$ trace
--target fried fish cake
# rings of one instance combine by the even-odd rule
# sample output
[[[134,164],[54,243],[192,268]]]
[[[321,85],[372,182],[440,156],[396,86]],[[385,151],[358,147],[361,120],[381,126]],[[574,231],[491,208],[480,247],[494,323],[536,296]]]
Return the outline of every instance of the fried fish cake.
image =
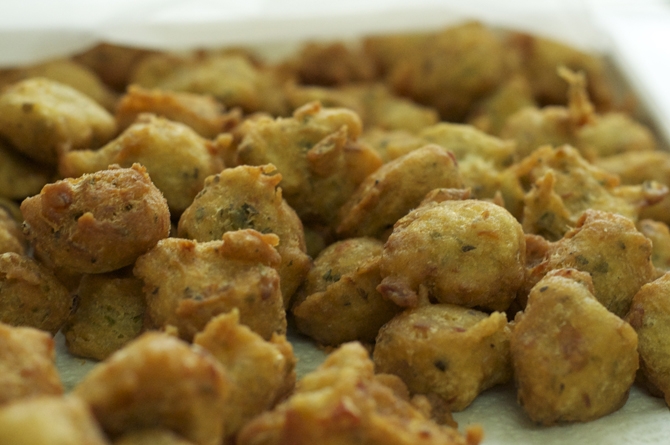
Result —
[[[477,445],[481,439],[481,433],[471,429],[464,438],[455,428],[435,424],[379,379],[374,379],[373,364],[366,351],[360,344],[347,343],[336,350],[313,372],[305,376],[298,384],[296,393],[273,410],[260,415],[244,427],[237,438],[238,445],[265,444],[288,444],[301,445],[314,444],[341,445],[355,443],[400,445],[405,444],[422,444]]]
[[[495,312],[491,315],[475,310],[449,304],[434,304],[408,310],[399,314],[381,328],[374,347],[373,358],[376,372],[398,375],[412,393],[425,394],[436,394],[445,400],[449,411],[462,411],[483,391],[497,384],[503,384],[511,379],[512,373],[509,346],[510,331],[505,314]]]
[[[14,400],[42,395],[59,395],[63,393],[63,387],[55,365],[55,343],[49,334],[33,328],[23,327],[12,327],[0,322],[0,349],[2,353],[0,357],[0,407]]]
[[[194,198],[202,188],[206,177],[219,172],[223,169],[223,162],[220,156],[220,151],[230,143],[230,139],[225,136],[214,141],[205,140],[193,130],[185,125],[150,115],[143,115],[138,121],[125,130],[121,135],[99,150],[81,150],[69,153],[62,158],[59,167],[60,173],[66,177],[76,177],[106,169],[110,164],[117,164],[123,167],[129,167],[136,163],[142,164],[150,175],[153,182],[164,196],[174,217],[178,217],[192,202]]]
[[[29,196],[39,193],[42,187],[48,183],[52,176],[52,169],[43,165],[39,164],[27,157],[16,152],[0,141],[0,197],[11,199],[23,199]]]
[[[525,287],[532,287],[548,272],[556,269],[573,268],[590,274],[595,288],[594,294],[598,301],[609,310],[622,318],[628,311],[633,297],[642,286],[653,279],[656,273],[651,260],[652,252],[651,242],[637,230],[633,222],[622,216],[611,213],[593,210],[587,210],[578,221],[576,227],[565,234],[561,240],[551,244],[543,261],[531,269]]]
[[[134,430],[160,427],[168,429],[199,445],[221,445],[223,437],[225,402],[230,386],[229,379],[221,366],[211,354],[164,333],[150,332],[143,335],[112,355],[105,361],[96,366],[73,390],[73,394],[80,398],[86,403],[105,432],[113,438]]]
[[[292,310],[298,329],[321,344],[335,346],[350,341],[373,342],[380,327],[394,316],[401,309],[393,303],[384,299],[376,289],[380,282],[379,263],[383,245],[381,241],[370,238],[352,238],[334,243],[323,250],[315,260],[304,284],[298,294]]]
[[[280,185],[282,176],[272,164],[258,167],[241,166],[224,170],[219,174],[207,178],[203,189],[182,215],[179,221],[178,232],[180,237],[196,240],[200,242],[219,240],[225,232],[246,229],[253,229],[262,233],[275,233],[279,238],[279,245],[275,248],[282,258],[279,270],[281,290],[285,308],[289,307],[292,296],[305,277],[311,265],[311,260],[307,255],[302,223],[295,212],[283,199]]]
[[[59,330],[70,314],[73,302],[72,296],[49,269],[31,258],[11,252],[0,255],[0,322],[16,326],[28,326],[50,332],[53,336]]]
[[[279,266],[281,258],[274,247],[279,242],[275,234],[264,235],[251,229],[223,233],[222,240],[199,243],[191,240],[168,238],[159,242],[156,247],[138,259],[134,268],[134,275],[143,280],[147,304],[147,316],[149,327],[164,328],[169,325],[177,328],[181,337],[190,341],[197,332],[201,331],[214,316],[238,308],[241,322],[266,339],[270,339],[274,333],[286,334],[286,318],[279,286],[279,276],[275,268]]]
[[[323,108],[316,102],[305,105],[294,112],[291,118],[262,118],[244,123],[240,131],[243,136],[237,150],[238,163],[253,165],[274,164],[282,175],[281,185],[284,197],[290,206],[294,208],[305,224],[312,223],[333,224],[336,218],[338,209],[350,196],[364,179],[381,165],[382,161],[374,150],[355,141],[362,131],[360,118],[353,112],[340,108]]]
[[[545,425],[551,425],[561,422],[584,422],[596,419],[619,409],[626,401],[638,367],[637,335],[630,325],[604,308],[593,296],[593,287],[589,274],[572,269],[559,269],[551,272],[533,287],[525,311],[517,315],[511,338],[512,359],[519,403],[532,421]]]
[[[137,117],[143,113],[151,113],[169,120],[182,123],[188,126],[201,136],[205,138],[211,139],[231,129],[241,121],[241,113],[237,109],[227,113],[222,105],[210,96],[187,93],[166,91],[155,89],[145,89],[134,85],[129,87],[127,92],[121,98],[116,109],[115,116],[120,130],[124,130],[136,121]]]
[[[418,205],[428,192],[437,188],[464,188],[456,159],[453,154],[436,145],[431,144],[411,152],[384,165],[367,177],[341,208],[337,232],[342,237],[355,237],[368,236],[383,239],[388,233],[396,221]]]
[[[378,288],[383,296],[405,307],[417,306],[420,298],[428,298],[433,301],[503,311],[507,309],[524,280],[525,240],[521,226],[513,216],[503,208],[489,202],[472,200],[429,203],[414,210],[397,222],[383,249],[381,264],[382,282]]]
[[[638,351],[640,355],[640,369],[643,381],[653,394],[659,393],[665,400],[666,404],[670,407],[670,346],[667,339],[670,334],[670,275],[666,273],[660,278],[641,287],[634,297],[629,311],[625,319],[636,330],[638,337]]]
[[[139,335],[141,331],[146,304],[141,281],[133,276],[130,270],[123,270],[104,274],[84,275],[75,294],[77,303],[75,311],[68,319],[62,329],[68,351],[77,356],[103,360]]]
[[[204,330],[195,336],[194,343],[208,350],[223,366],[230,380],[230,390],[226,399],[225,420],[224,430],[227,437],[234,437],[245,424],[258,415],[272,408],[293,390],[296,378],[295,367],[296,361],[291,344],[282,335],[273,335],[268,342],[239,322],[239,310],[233,309],[230,313],[218,315],[207,324]]]
[[[4,90],[0,96],[0,135],[12,144],[14,148],[35,161],[47,164],[55,165],[60,154],[72,150],[101,146],[113,137],[117,127],[113,117],[103,108],[91,99],[69,86],[43,78],[31,78],[12,85]]]
[[[170,224],[170,216],[166,200],[150,179],[145,168],[136,163],[129,168],[113,168],[71,179],[62,180],[45,186],[40,194],[24,200],[21,207],[24,218],[24,235],[34,246],[36,256],[53,267],[67,270],[73,273],[101,273],[116,270],[131,264],[141,255],[153,247],[159,240],[168,236]]]
[[[0,409],[0,443],[16,445],[77,445],[81,444],[92,445],[110,445],[108,441],[84,402],[77,397],[69,395],[64,397],[56,396],[46,396],[17,401]]]

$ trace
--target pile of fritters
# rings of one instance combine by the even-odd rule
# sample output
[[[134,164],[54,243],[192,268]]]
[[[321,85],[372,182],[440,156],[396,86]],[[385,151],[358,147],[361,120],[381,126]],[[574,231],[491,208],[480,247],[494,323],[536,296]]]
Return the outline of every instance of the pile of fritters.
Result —
[[[537,36],[492,30],[474,21],[433,33],[369,37],[357,45],[311,42],[289,59],[271,65],[244,48],[172,54],[101,44],[76,57],[0,72],[0,375],[0,443],[175,444],[478,444],[482,436],[477,427],[459,434],[450,412],[466,409],[484,389],[513,381],[528,418],[543,425],[594,420],[622,407],[636,378],[670,405],[670,216],[670,155],[637,116],[631,97],[622,92],[601,58]],[[72,355],[102,361],[66,396],[54,363],[54,335],[60,330]],[[296,357],[285,335],[290,326],[332,352],[324,364],[296,384]]]

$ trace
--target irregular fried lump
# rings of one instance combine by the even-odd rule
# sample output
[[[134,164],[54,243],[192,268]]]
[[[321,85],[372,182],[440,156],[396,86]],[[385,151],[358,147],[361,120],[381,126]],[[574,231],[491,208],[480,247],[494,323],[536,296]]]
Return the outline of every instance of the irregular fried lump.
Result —
[[[230,392],[226,400],[224,428],[227,437],[232,437],[250,420],[263,412],[272,408],[293,390],[296,378],[295,369],[296,359],[291,345],[284,336],[273,335],[270,341],[266,341],[245,326],[239,324],[239,312],[235,309],[229,313],[220,315],[210,321],[202,332],[195,336],[194,343],[206,349],[222,364],[231,380]]]
[[[552,241],[559,239],[573,226],[586,210],[591,209],[617,213],[636,221],[641,209],[661,200],[667,193],[667,188],[657,183],[650,182],[635,186],[621,187],[617,177],[589,163],[581,157],[577,150],[569,146],[554,148],[546,146],[537,150],[513,168],[523,184],[530,185],[530,189],[526,194],[523,221],[524,230],[528,233],[539,234]]]
[[[116,130],[115,121],[111,115],[91,99],[71,87],[43,78],[33,78],[16,83],[4,90],[0,96],[0,135],[10,142],[14,148],[36,161],[48,164],[56,164],[59,155],[70,150],[99,146],[111,139]]]
[[[398,315],[381,328],[372,354],[376,372],[394,374],[400,377],[412,393],[438,395],[444,400],[451,411],[462,411],[483,391],[495,385],[509,381],[512,376],[509,347],[510,332],[505,314],[497,312],[489,314],[453,305],[436,304],[408,310]]]
[[[241,119],[239,109],[226,114],[222,105],[210,96],[166,91],[145,89],[138,86],[130,86],[127,92],[121,99],[116,109],[115,116],[120,129],[124,130],[134,122],[141,113],[151,113],[169,120],[182,123],[188,126],[201,136],[210,139],[214,138],[221,133],[229,130],[238,124]]]
[[[587,210],[579,220],[576,227],[565,234],[564,238],[555,243],[551,244],[544,260],[530,271],[527,286],[532,286],[550,270],[568,268],[572,268],[591,274],[595,290],[594,294],[598,301],[610,311],[621,317],[627,313],[632,299],[641,286],[652,280],[655,275],[655,270],[651,261],[652,249],[651,242],[643,235],[637,231],[634,224],[628,219],[616,214],[592,210]]]
[[[657,221],[646,219],[639,221],[636,225],[637,229],[652,242],[652,262],[654,266],[661,274],[670,270],[670,228],[664,223]]]
[[[373,376],[373,364],[366,351],[360,344],[347,343],[331,354],[319,368],[306,376],[299,382],[296,393],[272,411],[264,413],[249,423],[237,436],[238,445],[289,445],[325,444],[332,445],[357,443],[374,444],[430,444],[477,445],[482,437],[474,430],[463,437],[453,428],[437,425],[428,419],[418,410]]]
[[[381,165],[382,161],[373,149],[354,142],[362,130],[360,118],[349,110],[338,108],[322,108],[319,103],[310,103],[296,110],[291,118],[279,119],[262,118],[243,124],[241,131],[243,137],[237,149],[238,163],[253,165],[274,164],[282,175],[281,187],[286,200],[306,224],[312,222],[330,224],[336,219],[338,209],[350,196],[364,179]]]
[[[85,401],[104,430],[113,438],[134,430],[145,428],[166,428],[199,445],[218,445],[222,444],[225,407],[225,399],[228,393],[230,384],[223,368],[209,353],[166,334],[152,332],[143,335],[112,355],[105,361],[95,367],[74,389],[73,394]]]
[[[72,396],[59,397],[53,396],[45,396],[15,402],[0,409],[0,443],[16,445],[105,445],[109,444],[86,405],[79,398]]]
[[[227,169],[216,175],[206,178],[204,188],[180,217],[178,232],[180,237],[196,240],[200,242],[220,240],[223,233],[243,229],[253,229],[262,233],[275,233],[279,238],[279,245],[275,248],[282,258],[278,270],[280,277],[280,285],[285,308],[289,307],[291,298],[309,270],[312,261],[307,255],[302,223],[295,212],[282,197],[282,191],[279,187],[282,177],[271,164],[262,167],[243,166]]]
[[[8,252],[13,252],[22,255],[25,253],[26,247],[26,243],[19,225],[14,219],[10,213],[1,206],[0,207],[0,254]]]
[[[132,47],[129,47],[106,43],[101,43],[76,56],[73,59],[86,66],[97,74],[103,82],[118,92],[125,90],[129,82],[129,77],[134,71],[134,67],[145,57],[152,54],[150,50]]]
[[[382,297],[376,288],[382,280],[379,271],[379,261],[383,246],[381,241],[370,238],[352,238],[332,244],[322,251],[316,259],[312,267],[292,309],[298,329],[323,345],[339,345],[345,342],[357,340],[370,343],[374,341],[380,327],[389,320],[400,310],[398,306]]]
[[[114,168],[75,178],[62,180],[45,186],[40,194],[24,200],[20,208],[25,219],[24,232],[27,239],[34,244],[36,256],[51,265],[77,273],[101,273],[115,270],[131,264],[142,254],[152,248],[159,240],[168,236],[170,220],[169,211],[164,197],[151,181],[144,167],[134,163],[131,168]]]
[[[151,176],[153,182],[165,197],[172,213],[176,217],[189,206],[197,194],[202,188],[206,177],[219,172],[223,169],[223,162],[220,157],[220,151],[230,143],[229,138],[223,137],[213,142],[200,137],[195,131],[185,125],[146,114],[114,140],[98,151],[82,150],[68,153],[61,159],[60,172],[64,177],[73,177],[106,169],[110,164],[118,164],[124,167],[129,167],[136,162],[142,164]]]
[[[114,442],[114,445],[193,445],[193,443],[182,438],[168,430],[158,429],[145,429],[147,430],[132,431],[124,435],[119,439]]]
[[[57,279],[51,271],[31,258],[14,253],[9,252],[0,255],[0,321],[14,326],[28,326],[46,331],[55,334],[66,320],[70,313],[72,304],[72,298],[67,290]]]
[[[368,144],[375,149],[385,163],[407,154],[416,149],[423,147],[427,143],[423,139],[407,131],[399,130],[388,131],[377,128],[373,128],[365,130],[361,137],[361,141]]]
[[[584,422],[596,419],[619,409],[626,401],[638,367],[637,336],[629,324],[607,311],[592,295],[593,287],[588,274],[571,269],[559,269],[550,273],[533,287],[525,311],[517,316],[511,339],[511,351],[519,402],[532,421],[545,425],[551,425],[561,422]]]
[[[455,157],[449,152],[436,145],[428,145],[384,165],[367,177],[340,210],[340,223],[336,230],[341,237],[353,237],[368,236],[382,238],[389,232],[395,222],[418,205],[428,192],[437,188],[462,188],[463,184]]]
[[[194,241],[172,238],[163,240],[153,249],[138,259],[133,274],[143,280],[147,304],[147,316],[150,326],[157,327],[175,326],[181,337],[189,341],[216,315],[238,308],[241,322],[266,339],[270,339],[273,333],[285,334],[287,324],[279,284],[279,275],[275,269],[282,259],[273,246],[279,241],[275,234],[263,235],[256,231],[248,229],[224,233],[223,240],[199,243]]]
[[[36,329],[23,327],[13,327],[0,323],[0,349],[2,353],[0,357],[0,406],[17,399],[46,395],[59,395],[63,393],[63,388],[55,364],[55,345],[51,336],[47,333]]]
[[[69,317],[62,329],[68,350],[72,355],[102,360],[138,336],[141,332],[146,303],[142,287],[142,281],[134,277],[127,270],[105,274],[87,275],[82,277],[76,295],[77,306],[73,315]]]
[[[508,55],[502,43],[492,31],[477,23],[465,23],[445,30],[426,40],[423,45],[395,65],[388,78],[391,88],[402,95],[410,97],[419,103],[436,108],[444,121],[462,121],[472,103],[494,90],[502,81],[508,70]]]
[[[51,176],[49,169],[14,151],[0,141],[0,197],[12,199],[23,199],[29,196],[39,193],[42,187],[49,182]]]
[[[670,333],[670,275],[666,273],[658,279],[643,286],[634,297],[630,310],[624,319],[636,330],[638,337],[638,351],[640,355],[640,369],[643,381],[654,395],[659,392],[670,407],[670,347],[668,340]]]
[[[524,278],[525,250],[525,239],[521,226],[512,215],[503,208],[485,201],[467,200],[433,203],[419,207],[397,222],[392,233],[384,247],[381,264],[382,283],[378,288],[382,295],[402,306],[409,307],[417,306],[419,298],[427,297],[432,301],[504,311],[511,303]]]
[[[328,86],[345,84],[357,81],[370,81],[376,77],[376,67],[373,61],[365,56],[359,51],[348,48],[342,43],[336,42],[328,44],[309,43],[305,45],[291,64],[296,72],[300,82],[309,85],[324,85]]]

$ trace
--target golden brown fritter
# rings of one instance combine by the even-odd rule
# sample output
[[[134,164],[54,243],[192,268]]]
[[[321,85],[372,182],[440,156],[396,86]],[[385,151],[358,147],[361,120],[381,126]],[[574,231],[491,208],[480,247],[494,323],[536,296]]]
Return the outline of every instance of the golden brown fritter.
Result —
[[[398,306],[382,297],[376,288],[380,283],[379,263],[383,245],[381,241],[370,238],[352,238],[332,244],[322,251],[315,260],[306,280],[298,294],[292,310],[298,329],[321,344],[336,346],[348,341],[356,340],[369,343],[373,342],[380,327],[389,320],[400,310]]]
[[[227,437],[233,437],[246,423],[259,414],[272,408],[293,390],[296,377],[295,370],[296,358],[293,353],[293,348],[283,335],[274,334],[268,342],[245,326],[239,324],[239,311],[234,309],[229,313],[219,315],[211,320],[202,332],[195,335],[194,344],[205,348],[223,365],[230,380],[230,390],[226,400],[224,430]]]
[[[436,108],[444,121],[463,121],[472,103],[493,91],[503,80],[509,71],[508,53],[505,49],[502,42],[493,31],[476,22],[471,22],[445,29],[426,41],[418,48],[396,63],[389,75],[389,80],[392,90],[417,102]]]
[[[206,140],[186,125],[149,115],[144,115],[118,137],[99,150],[81,150],[69,153],[62,158],[59,167],[60,173],[66,177],[75,177],[105,169],[112,164],[128,167],[135,163],[142,164],[150,175],[153,182],[164,196],[174,217],[178,217],[191,203],[203,186],[206,177],[219,172],[223,169],[223,162],[220,156],[222,151],[230,142],[230,136],[223,135],[215,141]]]
[[[147,301],[147,319],[150,327],[164,328],[169,325],[177,328],[181,337],[189,341],[216,315],[238,308],[241,322],[266,339],[270,339],[274,333],[282,334],[286,333],[286,321],[279,283],[279,275],[275,269],[279,266],[281,259],[274,247],[279,242],[275,234],[264,235],[254,230],[248,229],[225,233],[222,240],[199,243],[191,240],[168,238],[159,242],[156,247],[138,259],[133,274],[144,281],[144,290]]]
[[[107,43],[100,43],[87,50],[82,53],[76,55],[73,59],[95,72],[103,82],[115,90],[121,92],[125,90],[129,82],[129,78],[132,74],[136,65],[145,57],[154,53],[153,51],[146,49],[119,45]]]
[[[237,109],[224,113],[224,107],[210,96],[153,89],[145,89],[134,85],[129,87],[127,92],[120,100],[116,108],[115,117],[120,130],[124,130],[136,121],[137,117],[143,113],[151,113],[169,120],[182,123],[188,126],[204,138],[213,139],[221,133],[228,131],[238,124],[241,119],[241,113]]]
[[[521,226],[511,214],[503,208],[485,201],[465,200],[430,203],[416,209],[397,222],[392,233],[384,247],[381,264],[382,283],[378,288],[382,295],[404,307],[416,307],[420,299],[502,311],[507,309],[524,280],[525,240]]]
[[[578,221],[576,227],[566,233],[562,239],[550,245],[547,253],[543,261],[531,269],[525,287],[528,289],[536,284],[539,279],[552,270],[570,268],[589,273],[592,278],[595,290],[594,294],[598,301],[612,312],[621,317],[627,313],[632,299],[641,286],[655,278],[655,270],[651,261],[652,249],[651,242],[644,235],[637,231],[633,222],[626,218],[616,214],[593,210],[587,210]]]
[[[39,193],[42,187],[49,182],[52,175],[51,171],[52,169],[39,164],[32,160],[16,152],[0,141],[0,197],[11,199],[23,199],[29,196]]]
[[[178,339],[164,333],[152,332],[143,335],[112,355],[105,361],[95,367],[73,390],[73,394],[84,400],[106,433],[113,438],[134,430],[146,428],[165,428],[171,430],[198,445],[218,445],[222,444],[225,406],[225,399],[229,391],[230,383],[225,371],[213,356],[202,349],[193,347]]]
[[[85,403],[77,397],[68,395],[64,397],[56,396],[46,396],[17,401],[0,409],[0,443],[16,445],[82,445],[108,445],[109,443]]]
[[[387,373],[398,375],[413,393],[438,395],[445,401],[450,411],[462,411],[483,391],[495,385],[510,381],[512,374],[509,347],[510,332],[505,314],[495,312],[491,315],[475,310],[449,304],[434,304],[408,310],[398,315],[382,327],[377,338],[373,355],[376,372]]]
[[[384,165],[367,177],[341,208],[337,233],[342,237],[353,237],[368,236],[383,239],[387,236],[396,221],[418,205],[429,191],[438,188],[464,188],[456,159],[453,154],[438,146],[431,144],[411,152]]]
[[[72,355],[102,360],[138,336],[141,332],[146,304],[141,280],[132,276],[131,270],[125,269],[121,271],[92,275],[83,275],[75,295],[77,303],[75,311],[68,319],[62,329],[68,350]]]
[[[68,291],[59,281],[50,270],[29,257],[10,252],[0,255],[0,322],[15,326],[28,326],[50,332],[53,336],[60,328],[70,314],[73,301]]]
[[[667,193],[667,188],[657,183],[649,182],[636,186],[619,186],[618,177],[587,162],[574,147],[564,146],[556,148],[545,146],[539,149],[516,165],[514,169],[521,182],[530,189],[526,194],[523,221],[524,230],[528,233],[539,234],[552,241],[560,239],[566,231],[573,227],[586,210],[591,209],[618,213],[636,222],[641,209],[661,200]]]
[[[648,219],[644,219],[635,224],[638,231],[652,241],[652,254],[651,259],[654,266],[660,274],[670,270],[670,229],[665,223]]]
[[[136,163],[130,168],[113,168],[71,179],[62,180],[45,186],[40,194],[24,200],[21,207],[24,218],[24,235],[34,246],[36,256],[53,267],[76,273],[101,273],[116,270],[134,263],[139,256],[153,247],[159,240],[168,236],[170,217],[166,200],[150,179],[145,168]]]
[[[401,130],[386,131],[378,128],[366,129],[361,136],[361,141],[371,146],[380,156],[385,163],[407,154],[412,151],[426,145],[426,141],[419,137],[407,131]]]
[[[19,224],[5,208],[0,205],[0,254],[8,252],[13,252],[21,255],[25,254],[26,248],[26,242],[24,238]]]
[[[310,103],[296,110],[291,118],[261,118],[245,122],[241,129],[242,139],[237,150],[238,164],[255,165],[274,164],[282,175],[281,185],[284,197],[306,224],[312,222],[330,224],[335,221],[339,207],[348,199],[365,177],[377,169],[383,163],[374,150],[356,142],[362,128],[360,118],[353,112],[340,108],[322,108],[319,103]]]
[[[667,273],[658,279],[641,287],[634,297],[630,310],[624,319],[636,330],[638,337],[638,351],[640,355],[640,369],[643,381],[653,394],[657,394],[664,397],[666,404],[670,405],[670,347],[668,340],[670,333],[670,275]]]
[[[110,140],[117,129],[112,116],[94,101],[71,87],[45,78],[31,78],[12,85],[4,90],[0,96],[0,135],[12,144],[14,148],[35,161],[47,164],[57,164],[58,156],[70,150],[98,147]]]
[[[42,395],[59,395],[63,393],[63,387],[55,365],[55,343],[49,334],[33,328],[21,327],[14,327],[0,323],[0,373],[0,407],[14,400]]]
[[[511,351],[519,402],[532,421],[545,425],[551,425],[561,422],[583,422],[596,419],[619,409],[626,401],[638,367],[637,336],[630,325],[605,309],[593,296],[593,286],[587,273],[571,269],[558,269],[551,272],[532,288],[525,311],[517,315],[511,338]]]
[[[114,445],[193,445],[193,443],[182,438],[171,431],[163,429],[145,429],[141,430],[132,431],[122,436],[119,440],[114,441]]]
[[[238,445],[270,445],[279,444],[306,445],[311,444],[340,445],[356,443],[375,444],[426,444],[477,445],[481,439],[481,430],[470,430],[464,437],[451,427],[436,425],[379,379],[374,379],[373,364],[366,351],[360,344],[348,343],[333,352],[317,370],[305,376],[299,383],[295,394],[272,411],[266,412],[250,422],[237,436]]]
[[[299,82],[308,85],[323,85],[328,86],[348,84],[352,82],[373,80],[377,74],[376,66],[372,59],[366,57],[360,50],[349,48],[339,41],[332,43],[309,43],[303,46],[294,59],[289,61],[290,68],[296,72]]]
[[[291,298],[304,279],[311,265],[311,260],[307,255],[302,223],[295,212],[282,197],[282,190],[279,185],[283,177],[271,164],[259,167],[241,166],[224,170],[219,174],[207,178],[203,189],[180,217],[178,232],[180,237],[196,240],[200,242],[219,240],[225,232],[246,229],[253,229],[262,233],[275,233],[279,238],[279,245],[275,248],[281,256],[281,263],[278,269],[283,300],[285,309],[289,307]]]

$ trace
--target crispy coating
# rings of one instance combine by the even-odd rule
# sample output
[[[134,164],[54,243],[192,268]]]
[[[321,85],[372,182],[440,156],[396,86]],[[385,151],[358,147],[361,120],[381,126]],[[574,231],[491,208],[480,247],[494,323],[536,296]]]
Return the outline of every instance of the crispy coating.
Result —
[[[115,117],[120,130],[124,130],[136,121],[137,117],[143,113],[151,113],[169,120],[182,123],[190,127],[202,137],[210,139],[214,138],[221,133],[230,130],[241,121],[241,113],[237,109],[225,114],[222,105],[210,96],[187,93],[164,91],[156,89],[145,89],[134,85],[129,87],[127,93],[121,98],[116,109]]]
[[[146,56],[154,53],[150,50],[107,43],[101,43],[94,46],[82,53],[75,56],[74,60],[86,66],[97,74],[101,80],[112,88],[117,91],[124,91],[129,82],[129,78],[132,74],[136,65]]]
[[[193,445],[193,443],[180,437],[171,431],[162,429],[145,429],[147,430],[132,431],[124,435],[119,439],[114,442],[114,445]]]
[[[366,351],[360,344],[348,343],[331,353],[322,365],[299,382],[296,393],[289,399],[270,412],[266,412],[250,422],[238,435],[237,441],[238,445],[260,445],[285,444],[299,445],[316,444],[333,445],[357,443],[374,444],[429,444],[476,445],[481,439],[480,431],[473,430],[464,438],[453,428],[438,425],[430,421],[418,410],[379,380],[374,378],[373,365]]]
[[[512,215],[503,208],[485,201],[465,200],[430,203],[416,209],[397,222],[392,233],[384,247],[381,264],[382,283],[378,288],[382,295],[402,306],[409,307],[417,306],[420,298],[445,303],[503,311],[509,306],[524,279],[525,249],[525,239],[521,226]]]
[[[33,328],[21,327],[13,327],[0,322],[0,349],[2,353],[0,357],[0,406],[17,399],[46,395],[59,395],[63,393],[63,388],[55,364],[55,345],[51,336],[47,333]]]
[[[585,125],[578,130],[576,144],[587,159],[596,159],[629,152],[639,155],[643,152],[657,150],[658,144],[651,130],[646,126],[632,119],[629,115],[622,113],[608,113],[597,117],[592,124]]]
[[[11,252],[0,255],[0,322],[16,326],[28,326],[46,331],[55,334],[66,320],[70,313],[72,305],[72,298],[68,291],[59,281],[50,270],[29,257]]]
[[[501,40],[490,30],[475,22],[472,22],[448,28],[427,40],[418,48],[396,64],[389,75],[389,82],[393,90],[402,95],[410,97],[419,103],[433,107],[439,111],[442,120],[455,122],[463,120],[473,102],[483,97],[495,89],[502,81],[509,70],[508,55]]]
[[[281,263],[278,269],[283,300],[285,309],[289,307],[292,296],[305,277],[311,265],[311,260],[307,255],[302,223],[295,212],[283,199],[280,184],[282,177],[271,164],[259,167],[241,166],[224,170],[219,174],[207,178],[203,189],[182,215],[179,221],[178,232],[180,237],[197,240],[201,242],[219,240],[225,232],[246,229],[253,229],[262,233],[275,233],[279,238],[279,245],[275,248],[281,256]]]
[[[279,275],[275,269],[280,263],[281,259],[275,248],[279,239],[273,234],[263,235],[251,229],[224,233],[222,240],[199,243],[195,241],[173,238],[164,239],[153,249],[138,259],[133,274],[143,280],[147,304],[147,318],[150,327],[164,328],[170,325],[177,328],[181,337],[189,341],[216,315],[238,308],[241,322],[266,339],[270,339],[273,333],[282,334],[286,333],[286,321],[279,284]]]
[[[47,164],[56,164],[59,155],[70,150],[100,146],[112,138],[116,130],[116,125],[112,116],[93,100],[69,86],[44,78],[31,78],[12,85],[4,90],[0,96],[0,135],[11,143],[14,148],[35,161]]]
[[[243,136],[237,150],[238,164],[262,165],[272,163],[282,175],[281,185],[284,198],[296,211],[305,224],[312,222],[330,224],[335,221],[339,207],[348,199],[365,177],[377,169],[383,163],[374,150],[355,141],[362,131],[360,117],[348,110],[339,108],[327,109],[316,102],[305,105],[294,112],[293,117],[284,119],[261,118],[245,123],[241,131]]]
[[[371,128],[364,131],[360,140],[375,149],[385,163],[402,156],[427,144],[423,139],[405,130],[396,130],[388,131],[377,128]]]
[[[224,430],[227,437],[232,437],[250,420],[265,411],[271,409],[293,390],[296,378],[295,367],[296,361],[291,344],[287,341],[285,336],[274,334],[268,342],[245,326],[239,324],[239,310],[233,309],[230,313],[218,315],[208,323],[204,330],[195,336],[194,343],[208,350],[223,365],[231,382],[229,394],[226,399]]]
[[[32,160],[16,152],[2,142],[0,142],[0,197],[11,199],[23,199],[29,196],[39,193],[42,187],[49,182],[52,175],[51,169],[39,164]]]
[[[378,83],[370,84],[355,84],[338,88],[308,87],[287,87],[287,97],[293,108],[297,108],[312,101],[320,101],[325,107],[343,107],[351,109],[357,113],[361,119],[365,128],[371,128],[376,127],[388,130],[406,130],[412,132],[418,132],[424,127],[436,124],[439,120],[438,113],[433,109],[416,103],[393,94],[384,84]]]
[[[4,207],[0,206],[0,254],[8,252],[13,252],[22,255],[25,253],[27,246],[20,227],[18,223]]]
[[[72,393],[85,401],[106,433],[113,438],[133,430],[148,428],[166,428],[199,445],[220,445],[224,434],[223,427],[226,397],[229,391],[230,383],[224,369],[209,353],[163,333],[151,332],[143,335],[112,355],[108,359],[97,366],[75,387]]]
[[[293,61],[289,62],[296,74],[300,83],[310,85],[323,85],[328,86],[348,84],[352,82],[373,80],[378,73],[374,61],[364,55],[360,50],[349,48],[340,42],[323,44],[311,43],[304,45]]]
[[[651,258],[653,264],[661,274],[670,270],[670,229],[665,223],[648,219],[644,219],[635,224],[638,231],[651,240],[653,249]]]
[[[557,269],[572,268],[591,274],[595,290],[594,294],[598,301],[610,311],[621,317],[627,313],[632,299],[641,286],[652,280],[656,273],[651,261],[652,249],[651,242],[644,235],[637,231],[633,222],[626,218],[617,214],[593,210],[587,210],[578,221],[576,227],[566,233],[562,239],[550,245],[547,254],[541,263],[531,269],[525,287],[529,288],[535,285],[547,272]]]
[[[369,236],[383,239],[389,232],[395,222],[418,205],[428,192],[437,188],[464,188],[456,159],[453,154],[436,145],[431,144],[411,152],[384,165],[367,177],[341,208],[337,233],[342,237],[352,237]]]
[[[649,182],[636,186],[620,187],[618,177],[587,162],[574,147],[564,146],[556,148],[544,146],[522,161],[513,168],[523,184],[530,188],[524,199],[525,204],[523,222],[524,230],[528,233],[539,234],[552,241],[560,239],[567,230],[574,226],[584,212],[589,209],[601,210],[620,214],[636,221],[641,209],[659,201],[667,194],[667,188],[657,183]]]
[[[370,238],[352,238],[332,244],[322,251],[316,259],[298,296],[292,310],[298,329],[321,344],[336,346],[349,341],[373,342],[380,327],[394,316],[401,309],[393,303],[383,298],[376,288],[382,280],[379,271],[379,261],[383,246],[381,241]]]
[[[640,369],[643,379],[653,394],[659,393],[670,407],[670,347],[668,340],[670,333],[670,275],[666,273],[658,279],[641,287],[634,297],[630,310],[624,319],[636,330],[638,337],[638,351],[640,355]]]
[[[130,270],[125,269],[121,271],[83,276],[76,292],[77,307],[62,328],[68,351],[76,356],[103,360],[139,335],[141,331],[146,304],[141,281],[133,276]]]
[[[398,375],[413,393],[438,395],[445,401],[450,411],[462,411],[483,391],[497,384],[505,383],[511,379],[512,373],[509,346],[510,331],[505,314],[495,312],[490,315],[475,310],[453,305],[435,304],[408,310],[398,315],[381,328],[372,354],[376,372]]]
[[[126,168],[135,163],[142,164],[151,176],[153,182],[165,197],[173,216],[178,217],[191,203],[203,186],[206,177],[219,172],[223,169],[223,162],[220,157],[220,151],[230,143],[230,138],[223,136],[215,141],[207,141],[186,125],[150,115],[143,115],[137,122],[124,131],[121,135],[99,150],[81,150],[69,153],[62,158],[59,167],[60,173],[66,177],[74,177],[106,169],[110,164],[118,164]]]
[[[113,168],[71,179],[62,180],[45,186],[40,194],[24,200],[20,208],[25,219],[24,235],[34,245],[36,256],[51,265],[76,273],[101,273],[115,270],[131,264],[142,254],[152,248],[159,240],[168,236],[170,217],[166,200],[150,179],[145,168],[136,163],[130,168]]]
[[[593,296],[593,286],[587,273],[571,269],[559,269],[551,272],[532,289],[525,311],[517,316],[511,338],[511,351],[519,402],[532,421],[545,425],[551,425],[561,422],[583,422],[596,419],[619,409],[626,401],[638,367],[637,336],[630,325],[605,309]]]
[[[16,445],[108,445],[109,443],[84,402],[75,396],[43,396],[15,402],[0,409],[0,443]]]

